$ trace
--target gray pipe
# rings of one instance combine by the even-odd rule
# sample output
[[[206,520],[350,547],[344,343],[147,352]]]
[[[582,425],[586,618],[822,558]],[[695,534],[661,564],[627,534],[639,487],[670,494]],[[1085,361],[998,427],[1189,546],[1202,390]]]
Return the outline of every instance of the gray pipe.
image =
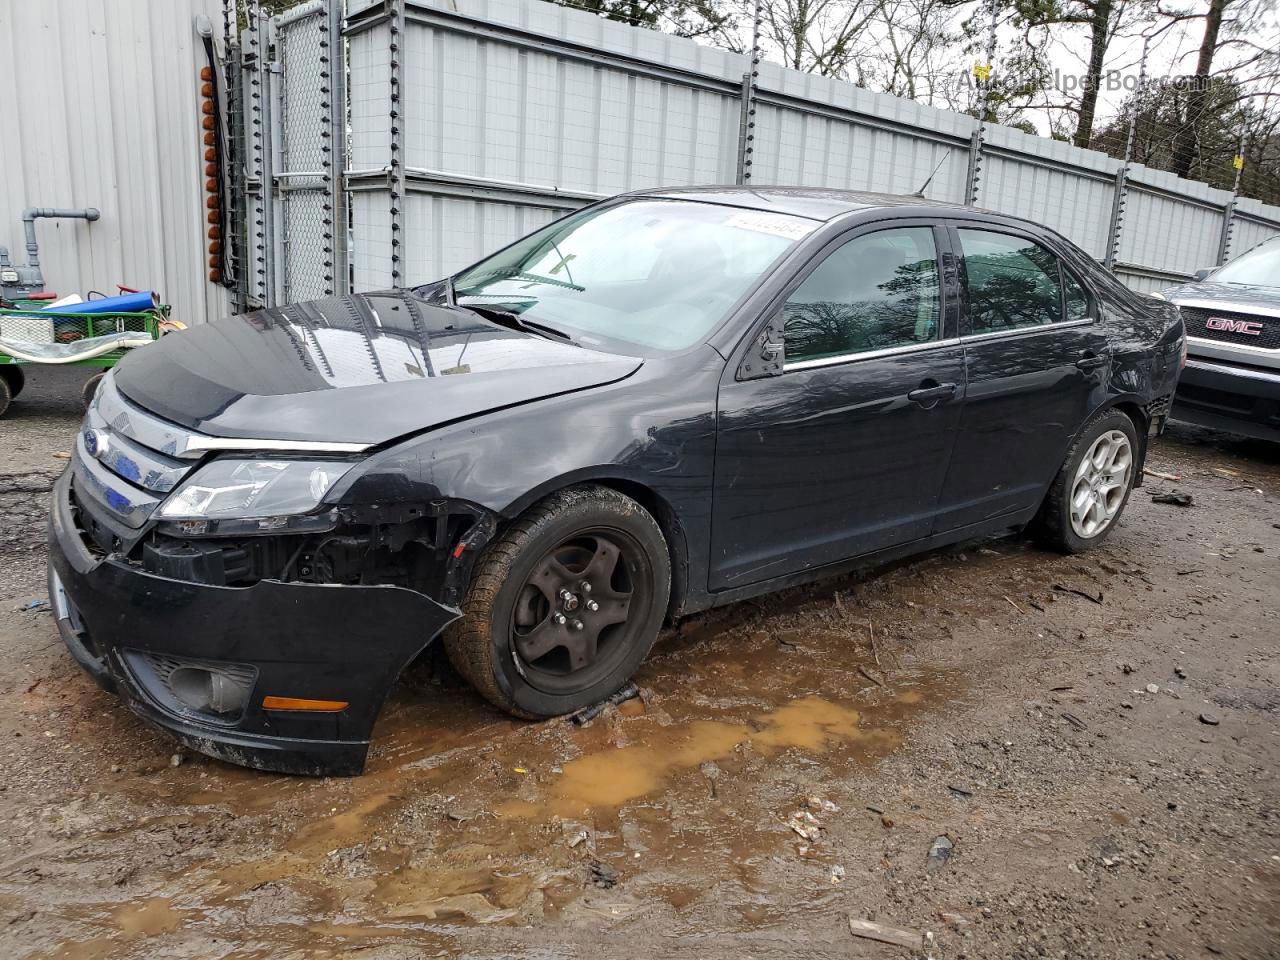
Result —
[[[5,245],[0,245],[0,268],[11,266],[8,249]]]
[[[38,246],[35,235],[34,222],[37,218],[68,218],[83,219],[87,221],[96,221],[100,216],[99,210],[95,208],[27,208],[22,214],[28,259],[28,266],[35,268],[39,267]]]

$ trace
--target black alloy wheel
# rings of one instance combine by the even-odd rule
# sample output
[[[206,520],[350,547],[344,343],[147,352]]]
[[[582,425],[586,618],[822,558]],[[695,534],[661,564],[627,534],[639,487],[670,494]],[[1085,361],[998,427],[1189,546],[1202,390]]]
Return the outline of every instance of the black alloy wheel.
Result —
[[[488,546],[476,566],[463,608],[464,617],[445,632],[445,647],[456,668],[491,702],[518,716],[532,718],[562,715],[596,703],[614,693],[631,677],[651,647],[663,620],[670,591],[670,560],[666,542],[654,518],[632,499],[610,488],[590,486],[565,489],[536,504]]]
[[[620,529],[587,530],[545,553],[525,582],[512,611],[512,634],[515,651],[531,683],[550,692],[564,692],[591,683],[610,672],[632,643],[639,619],[630,619],[631,604],[637,589],[636,605],[644,610],[651,578],[638,573],[648,567],[639,544]],[[638,588],[633,583],[633,570],[640,583]]]

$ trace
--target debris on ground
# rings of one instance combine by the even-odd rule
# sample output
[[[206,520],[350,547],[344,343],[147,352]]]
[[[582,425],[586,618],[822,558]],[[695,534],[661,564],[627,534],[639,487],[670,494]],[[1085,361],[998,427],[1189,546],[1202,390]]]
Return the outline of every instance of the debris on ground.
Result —
[[[1177,475],[1160,472],[1150,469],[1144,469],[1143,472],[1144,475],[1172,482],[1180,482],[1183,478]]]
[[[1160,689],[1158,685],[1154,683],[1150,683],[1145,686],[1145,692],[1153,695],[1158,694]]]
[[[615,706],[638,696],[640,691],[634,682],[629,682],[616,692],[603,700],[578,712],[570,717],[571,722],[578,726],[582,726],[588,723],[610,706]]]
[[[917,950],[922,949],[925,939],[924,935],[919,932],[885,925],[872,921],[849,918],[850,931],[854,936]]]
[[[1181,507],[1189,507],[1193,505],[1193,495],[1186,493],[1170,493],[1166,494],[1152,494],[1151,499],[1153,503],[1173,505]]]
[[[930,869],[936,870],[945,865],[952,855],[954,845],[950,838],[945,835],[939,835],[933,842],[927,856],[927,864]]]
[[[878,686],[882,687],[884,686],[884,682],[864,667],[860,665],[857,669],[857,672],[866,679]]]
[[[1082,731],[1089,729],[1083,720],[1068,712],[1063,712],[1061,715],[1064,719],[1074,727]]]
[[[820,836],[822,828],[820,822],[810,813],[806,810],[800,810],[792,814],[787,822],[787,826],[800,837],[811,842],[816,841]]]
[[[1206,712],[1199,715],[1200,722],[1206,725],[1213,726],[1219,725],[1220,721],[1217,716]]]
[[[845,868],[841,865],[837,864],[832,866],[830,872],[829,877],[831,884],[839,884],[843,882],[846,874]]]
[[[447,808],[445,812],[448,819],[455,822],[462,823],[475,819],[480,816],[480,812],[477,808],[463,804],[452,804]]]
[[[599,861],[592,861],[590,867],[590,879],[592,884],[603,889],[610,889],[618,882],[620,875],[616,869],[609,865]]]
[[[1096,604],[1102,604],[1104,600],[1104,596],[1100,590],[1096,597],[1085,591],[1058,583],[1054,583],[1053,589],[1060,592],[1073,594],[1086,599]]]

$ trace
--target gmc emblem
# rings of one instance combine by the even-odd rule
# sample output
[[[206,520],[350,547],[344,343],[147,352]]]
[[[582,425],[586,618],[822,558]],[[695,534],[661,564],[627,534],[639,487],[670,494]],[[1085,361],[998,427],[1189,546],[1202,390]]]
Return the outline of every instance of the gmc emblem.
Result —
[[[1253,336],[1259,336],[1263,331],[1263,324],[1259,321],[1236,320],[1220,317],[1209,317],[1205,322],[1206,330],[1215,330]]]

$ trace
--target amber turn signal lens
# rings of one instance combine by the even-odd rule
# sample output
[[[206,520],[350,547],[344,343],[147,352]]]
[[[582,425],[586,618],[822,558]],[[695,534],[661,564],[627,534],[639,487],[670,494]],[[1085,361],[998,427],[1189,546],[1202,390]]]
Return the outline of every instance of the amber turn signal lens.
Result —
[[[349,707],[349,702],[274,696],[266,696],[263,700],[263,708],[269,710],[280,710],[326,712],[337,712]]]

